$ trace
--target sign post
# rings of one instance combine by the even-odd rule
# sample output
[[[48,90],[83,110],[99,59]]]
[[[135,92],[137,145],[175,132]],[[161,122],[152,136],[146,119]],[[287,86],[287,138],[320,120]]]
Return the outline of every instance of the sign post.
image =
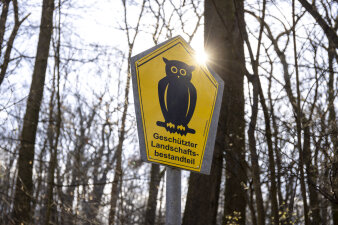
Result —
[[[165,221],[166,219],[166,225],[177,225],[181,224],[181,173],[180,169],[173,168],[169,166],[166,169],[166,216]]]
[[[161,164],[167,166],[166,206],[167,206],[166,224],[180,224],[181,216],[181,169],[206,174],[210,173],[211,166],[224,85],[223,80],[206,65],[197,63],[195,52],[182,37],[177,36],[131,58],[131,69],[135,108],[140,147],[141,159],[146,162]]]

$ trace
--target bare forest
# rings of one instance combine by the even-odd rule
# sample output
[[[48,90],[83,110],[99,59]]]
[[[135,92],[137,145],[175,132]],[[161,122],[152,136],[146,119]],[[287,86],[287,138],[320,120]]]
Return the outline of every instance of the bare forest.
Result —
[[[224,80],[224,89],[210,176],[182,170],[182,225],[240,224],[256,225],[273,224],[338,225],[338,88],[338,0],[104,0],[86,1],[64,0],[0,0],[0,224],[67,224],[156,225],[165,224],[166,208],[166,166],[141,162],[130,67],[133,56],[178,35],[182,36],[200,55],[205,51],[208,57],[205,63]]]

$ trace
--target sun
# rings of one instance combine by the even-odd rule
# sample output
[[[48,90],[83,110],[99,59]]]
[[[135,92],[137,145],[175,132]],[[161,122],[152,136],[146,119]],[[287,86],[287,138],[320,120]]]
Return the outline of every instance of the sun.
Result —
[[[201,64],[206,64],[208,61],[208,54],[203,50],[197,50],[195,53],[195,57],[198,63]]]

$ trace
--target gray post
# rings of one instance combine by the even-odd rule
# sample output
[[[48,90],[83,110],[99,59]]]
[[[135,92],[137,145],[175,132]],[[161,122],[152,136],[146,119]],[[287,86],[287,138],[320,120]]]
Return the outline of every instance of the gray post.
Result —
[[[181,171],[180,169],[176,169],[168,166],[166,170],[166,221],[165,225],[180,225],[181,223]]]

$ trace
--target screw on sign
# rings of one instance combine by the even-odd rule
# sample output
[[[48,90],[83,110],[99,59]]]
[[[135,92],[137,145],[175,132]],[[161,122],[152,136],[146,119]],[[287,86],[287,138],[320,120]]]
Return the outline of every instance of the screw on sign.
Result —
[[[210,173],[212,159],[223,92],[224,84],[220,77],[211,70],[207,65],[198,63],[194,51],[182,37],[177,36],[131,58],[131,68],[135,107],[139,139],[141,157],[143,161],[169,166],[167,170],[167,209],[166,224],[180,224],[180,169],[206,174]]]

